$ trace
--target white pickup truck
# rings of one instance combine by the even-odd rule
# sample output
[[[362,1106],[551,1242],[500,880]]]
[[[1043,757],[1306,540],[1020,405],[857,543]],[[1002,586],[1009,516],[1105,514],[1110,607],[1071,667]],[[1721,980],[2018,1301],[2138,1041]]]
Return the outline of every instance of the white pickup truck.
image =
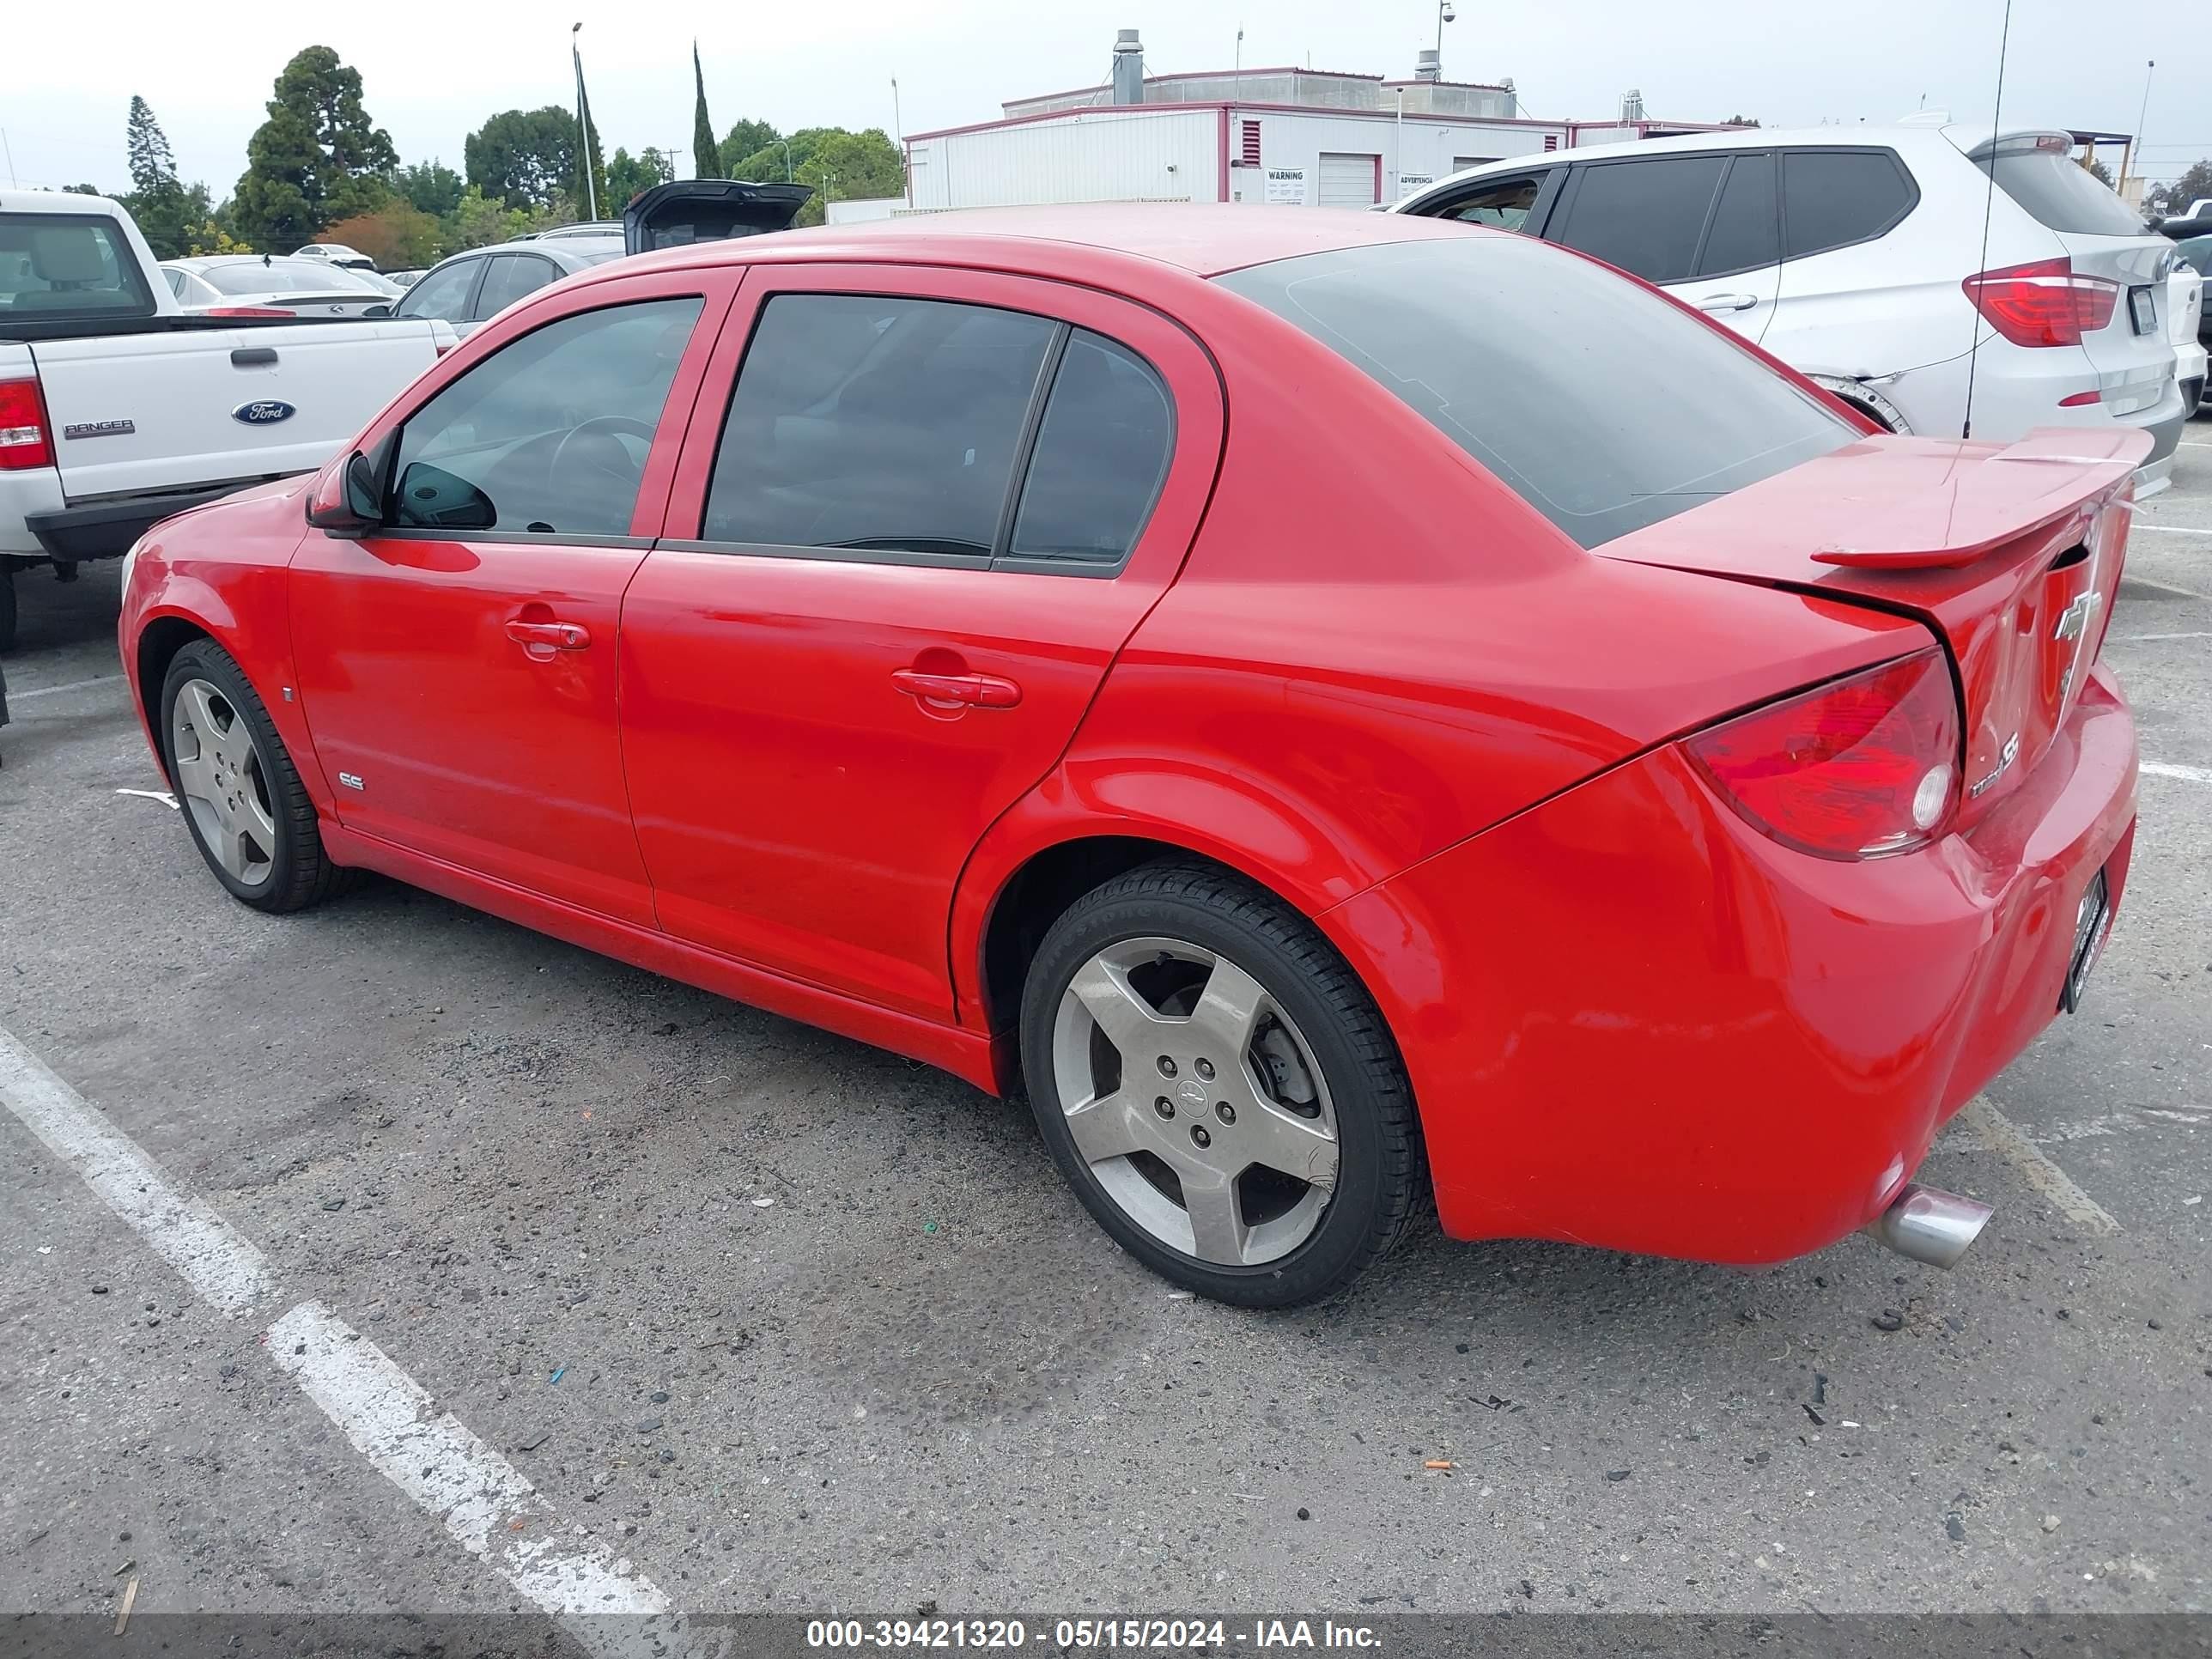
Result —
[[[150,524],[184,508],[270,477],[312,471],[457,339],[447,322],[379,319],[310,321],[252,315],[183,314],[128,211],[106,198],[0,190],[0,650],[12,643],[15,626],[15,574],[50,564],[62,581],[74,580],[81,561],[122,554]]]

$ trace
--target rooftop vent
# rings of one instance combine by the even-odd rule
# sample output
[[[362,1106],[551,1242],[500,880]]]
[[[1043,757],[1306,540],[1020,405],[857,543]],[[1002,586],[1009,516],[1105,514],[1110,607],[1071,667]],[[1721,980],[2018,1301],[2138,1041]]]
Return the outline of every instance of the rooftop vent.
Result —
[[[1116,105],[1136,105],[1144,102],[1144,82],[1143,52],[1138,29],[1119,29],[1112,56],[1112,102]]]
[[[1440,52],[1434,49],[1423,49],[1419,52],[1414,76],[1416,80],[1432,82],[1441,80]]]

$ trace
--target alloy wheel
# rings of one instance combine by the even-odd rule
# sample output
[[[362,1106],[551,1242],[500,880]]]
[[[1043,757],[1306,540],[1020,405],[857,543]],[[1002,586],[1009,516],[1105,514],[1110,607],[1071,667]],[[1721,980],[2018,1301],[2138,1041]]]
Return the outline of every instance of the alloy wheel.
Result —
[[[1056,1010],[1053,1043],[1054,1086],[1076,1150],[1103,1190],[1125,1214],[1165,1245],[1219,1267],[1255,1267],[1280,1259],[1310,1237],[1334,1194],[1339,1157],[1336,1116],[1325,1076],[1295,1023],[1257,979],[1227,958],[1188,941],[1152,936],[1121,941],[1091,956],[1073,975]]]
[[[217,684],[194,678],[179,687],[173,705],[172,735],[178,793],[204,842],[225,872],[245,886],[258,885],[270,878],[273,866],[276,834],[264,765],[246,719]]]

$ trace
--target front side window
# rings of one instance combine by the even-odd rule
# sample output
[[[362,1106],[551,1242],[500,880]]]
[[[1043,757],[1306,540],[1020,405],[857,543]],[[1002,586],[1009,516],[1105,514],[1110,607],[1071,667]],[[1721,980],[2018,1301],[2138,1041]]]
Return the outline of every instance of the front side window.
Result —
[[[1554,239],[1656,284],[1688,279],[1727,158],[1720,155],[1695,155],[1593,164],[1581,169],[1565,210],[1565,222]]]
[[[1513,231],[1522,231],[1540,193],[1545,175],[1538,173],[1486,182],[1468,192],[1455,196],[1450,204],[1431,216]]]
[[[704,304],[697,296],[611,307],[565,317],[510,343],[442,389],[410,417],[401,433],[386,521],[395,527],[620,537],[628,534],[647,457],[675,373]]]
[[[989,559],[1042,371],[1060,325],[1040,317],[981,306],[928,300],[830,294],[782,294],[768,301],[748,346],[721,436],[701,532],[707,540],[776,547],[854,550]]]
[[[469,258],[442,265],[422,278],[410,289],[393,314],[403,318],[461,320],[471,297],[471,291],[485,262],[480,258]]]
[[[1741,348],[1727,332],[1595,265],[1528,238],[1450,238],[1311,253],[1232,272],[1216,279],[1312,336],[1403,401],[1582,546],[1595,547],[1837,449],[1859,437],[1859,430]]]
[[[90,320],[152,315],[155,300],[130,248],[112,221],[88,215],[9,214],[0,216],[0,313],[16,318],[65,317]]]

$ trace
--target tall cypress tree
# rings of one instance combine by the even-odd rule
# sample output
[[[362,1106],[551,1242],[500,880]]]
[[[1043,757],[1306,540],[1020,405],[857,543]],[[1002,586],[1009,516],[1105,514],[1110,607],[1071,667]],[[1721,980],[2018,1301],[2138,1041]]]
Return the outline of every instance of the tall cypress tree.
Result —
[[[608,191],[599,141],[580,66],[577,70],[578,101],[581,110],[582,130],[578,136],[574,173],[570,184],[574,208],[580,214],[587,212],[594,200],[602,216],[606,213]]]
[[[142,96],[132,95],[129,108],[126,141],[129,167],[135,192],[143,197],[179,187],[172,149],[156,118]]]
[[[708,112],[698,49],[695,38],[694,50],[696,94],[695,111],[695,133],[692,149],[694,178],[715,178],[723,176],[723,167]]]

